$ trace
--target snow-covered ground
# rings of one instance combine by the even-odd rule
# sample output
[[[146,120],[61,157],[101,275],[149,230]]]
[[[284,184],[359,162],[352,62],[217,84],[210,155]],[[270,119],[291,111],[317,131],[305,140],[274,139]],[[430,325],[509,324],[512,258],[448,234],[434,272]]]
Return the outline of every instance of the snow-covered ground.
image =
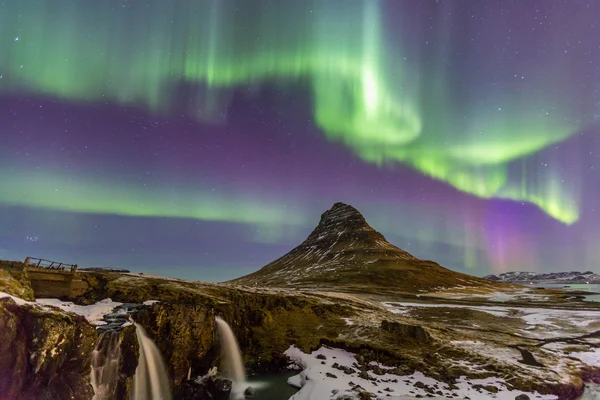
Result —
[[[50,298],[35,299],[38,304],[57,307],[67,312],[71,312],[85,317],[90,323],[97,326],[106,324],[103,317],[113,311],[113,309],[123,304],[118,302],[114,302],[109,298],[100,301],[94,304],[85,306],[77,305],[71,302]]]
[[[450,396],[459,399],[469,398],[473,400],[501,399],[512,400],[520,394],[528,394],[531,398],[542,399],[556,399],[556,396],[510,390],[502,379],[498,378],[476,379],[470,380],[463,377],[459,378],[456,383],[456,388],[451,388],[446,384],[425,376],[418,371],[410,375],[400,376],[387,373],[380,376],[367,371],[369,379],[363,374],[360,378],[356,365],[355,354],[341,349],[330,348],[323,346],[310,354],[304,353],[292,345],[285,353],[295,364],[302,368],[302,372],[290,378],[288,383],[301,389],[289,400],[316,400],[339,399],[346,395],[354,396],[362,390],[375,394],[377,398],[394,399],[408,399],[432,395],[426,389],[430,390],[436,398],[446,398]],[[346,367],[354,368],[355,373],[348,374],[333,366],[336,362],[341,368]],[[499,391],[493,394],[480,386],[493,386]],[[384,371],[390,368],[382,365],[378,366]]]
[[[4,292],[0,292],[0,298],[8,298],[6,297],[13,299],[17,305],[34,304],[36,303],[28,301],[27,301],[15,296],[8,294]]]
[[[24,300],[18,297],[10,295],[0,291],[0,298],[8,297],[14,300],[19,305],[33,305],[45,310],[50,310],[47,306],[51,306],[59,308],[64,311],[83,316],[93,325],[100,326],[107,323],[103,320],[104,316],[111,313],[116,308],[124,303],[114,302],[110,298],[104,299],[94,304],[85,306],[77,305],[72,302],[59,300],[54,298],[42,298],[38,299],[34,302]],[[158,300],[147,300],[142,304],[149,306],[159,302]]]
[[[455,287],[431,293],[432,292],[424,293],[423,294],[431,297],[435,297],[447,299],[466,300],[483,300],[500,303],[513,302],[533,301],[542,302],[549,300],[550,298],[548,294],[539,292],[534,289],[530,288],[517,289],[501,291],[494,290],[490,291],[481,289],[481,292],[476,292],[475,288],[460,285]]]
[[[568,355],[575,358],[580,360],[589,365],[593,366],[600,367],[600,348],[596,348],[586,352],[573,352]]]
[[[448,340],[448,344],[470,355],[464,360],[459,359],[447,360],[450,366],[462,366],[473,372],[490,372],[487,364],[491,362],[513,368],[516,373],[524,378],[528,376],[547,382],[570,384],[572,377],[584,366],[600,367],[600,339],[585,336],[600,330],[600,311],[533,307],[519,307],[508,304],[500,304],[492,306],[484,306],[460,304],[434,303],[385,302],[381,305],[389,312],[411,318],[419,319],[423,315],[436,315],[434,322],[452,324],[460,334]],[[518,337],[523,338],[522,345],[543,367],[532,365],[524,361],[520,349],[507,345],[519,341]],[[488,314],[492,317],[481,318],[476,315],[464,313],[465,319],[460,319],[461,313],[451,312],[450,308],[474,310]],[[438,308],[432,313],[422,314],[424,308]],[[498,332],[497,340],[489,336],[489,332]],[[586,395],[582,399],[600,399]],[[586,389],[591,393],[595,388],[590,386]],[[578,338],[571,342],[565,338]],[[544,344],[544,339],[552,339]],[[460,337],[466,332],[465,339]],[[531,343],[539,343],[533,347]]]
[[[544,308],[504,306],[500,305],[494,306],[481,306],[460,304],[430,303],[384,302],[383,306],[389,311],[396,314],[410,315],[412,310],[425,307],[444,308],[460,308],[480,311],[502,318],[521,319],[523,326],[520,333],[525,336],[535,338],[553,338],[565,336],[575,332],[583,333],[591,330],[591,324],[600,324],[600,311],[577,310]]]
[[[110,299],[105,299],[91,305],[85,306],[77,305],[71,302],[58,300],[60,299],[46,298],[38,299],[34,302],[27,301],[0,291],[0,298],[8,297],[14,300],[19,305],[24,305],[26,304],[38,307],[44,310],[51,311],[47,306],[52,306],[57,307],[64,311],[74,313],[85,317],[92,325],[104,325],[106,322],[102,320],[105,315],[110,313],[115,308],[123,303],[114,302]]]

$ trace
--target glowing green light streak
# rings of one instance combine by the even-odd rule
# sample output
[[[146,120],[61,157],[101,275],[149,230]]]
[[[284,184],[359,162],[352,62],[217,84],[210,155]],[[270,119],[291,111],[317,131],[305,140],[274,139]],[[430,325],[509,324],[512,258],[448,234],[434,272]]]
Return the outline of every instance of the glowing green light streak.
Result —
[[[421,77],[421,71],[389,55],[391,46],[383,37],[380,14],[381,3],[376,1],[290,3],[281,8],[252,6],[240,1],[191,2],[182,8],[175,2],[154,1],[147,6],[116,11],[109,2],[88,3],[68,0],[41,1],[46,7],[25,0],[9,3],[0,15],[0,72],[5,76],[0,82],[0,92],[34,91],[74,100],[113,101],[123,104],[143,103],[156,112],[168,112],[174,88],[181,83],[206,85],[204,110],[198,110],[199,116],[218,111],[216,99],[223,90],[237,86],[273,80],[307,80],[312,88],[315,120],[329,140],[342,142],[364,160],[380,165],[400,162],[465,192],[484,198],[504,198],[533,203],[561,222],[572,223],[578,218],[577,204],[569,192],[543,188],[558,181],[552,175],[544,185],[526,185],[520,190],[513,189],[514,173],[509,173],[509,164],[568,137],[575,131],[560,115],[540,116],[527,113],[522,108],[554,109],[537,95],[501,96],[509,106],[501,118],[474,109],[468,116],[468,124],[461,127],[452,111],[451,74],[443,72],[433,77]],[[413,81],[430,78],[437,83],[432,93],[423,92]],[[427,103],[442,106],[432,112],[427,109]],[[254,14],[236,13],[238,8]],[[154,209],[147,209],[146,213],[160,213]],[[84,202],[86,208],[95,209],[93,205]],[[194,214],[189,209],[182,214]]]
[[[285,207],[267,199],[232,193],[217,194],[211,190],[179,188],[175,191],[167,187],[157,189],[143,186],[133,186],[124,182],[115,182],[68,177],[63,174],[45,173],[0,173],[0,186],[9,189],[0,191],[0,204],[24,206],[52,210],[81,213],[145,217],[168,217],[250,224],[266,228],[274,228],[284,226],[303,226],[306,218],[298,212],[290,213]]]

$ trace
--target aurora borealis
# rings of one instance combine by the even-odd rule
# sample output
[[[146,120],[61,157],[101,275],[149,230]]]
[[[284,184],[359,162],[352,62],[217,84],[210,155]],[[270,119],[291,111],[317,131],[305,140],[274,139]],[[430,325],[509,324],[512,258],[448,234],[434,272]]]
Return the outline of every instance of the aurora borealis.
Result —
[[[49,257],[91,266],[119,266],[147,272],[209,280],[231,278],[260,267],[301,241],[317,222],[320,214],[338,200],[354,205],[395,244],[416,255],[474,275],[516,269],[539,270],[598,269],[600,231],[597,227],[600,157],[598,120],[600,113],[600,5],[587,1],[543,2],[421,0],[353,0],[261,1],[205,0],[150,1],[0,0],[0,258]]]

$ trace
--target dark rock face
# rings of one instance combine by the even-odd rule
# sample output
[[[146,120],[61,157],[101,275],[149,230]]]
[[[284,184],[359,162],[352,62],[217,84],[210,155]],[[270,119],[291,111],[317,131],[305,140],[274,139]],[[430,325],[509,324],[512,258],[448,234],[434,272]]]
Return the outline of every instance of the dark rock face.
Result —
[[[28,305],[18,306],[12,299],[0,299],[0,331],[3,335],[0,344],[0,398],[7,400],[15,399],[24,400],[42,399],[47,400],[80,399],[92,399],[93,391],[90,382],[90,356],[97,339],[97,331],[82,317],[58,312],[44,311]]]
[[[176,304],[158,303],[153,306],[139,311],[136,317],[136,321],[146,328],[148,335],[154,340],[166,363],[172,386],[176,387],[185,380],[191,367],[193,376],[204,374],[210,367],[211,362],[215,360],[216,355],[210,356],[209,352],[216,343],[214,315],[214,309],[200,304]]]
[[[119,334],[121,337],[120,351],[121,353],[118,380],[116,384],[115,399],[129,399],[130,397],[133,379],[138,363],[139,355],[139,347],[134,326],[130,325],[121,330]]]
[[[428,343],[431,339],[429,334],[423,327],[419,326],[403,324],[396,322],[390,322],[385,320],[381,322],[381,329],[389,332],[399,336],[402,338],[416,340],[417,342]]]
[[[322,214],[319,224],[304,242],[283,256],[254,273],[231,281],[235,284],[286,287],[343,288],[346,292],[391,293],[412,293],[419,289],[446,286],[491,284],[486,280],[458,273],[444,268],[433,262],[419,259],[388,242],[382,234],[373,229],[356,209],[349,205],[337,202],[331,209]]]
[[[194,380],[185,381],[175,389],[173,396],[173,400],[228,400],[232,389],[232,383],[230,380],[219,378],[206,378],[199,382]]]
[[[137,314],[137,310],[144,307],[140,304],[136,304],[126,303],[116,307],[111,313],[104,315],[103,320],[105,324],[98,327],[99,334],[106,331],[120,331],[122,326],[129,321],[129,317],[133,317]]]

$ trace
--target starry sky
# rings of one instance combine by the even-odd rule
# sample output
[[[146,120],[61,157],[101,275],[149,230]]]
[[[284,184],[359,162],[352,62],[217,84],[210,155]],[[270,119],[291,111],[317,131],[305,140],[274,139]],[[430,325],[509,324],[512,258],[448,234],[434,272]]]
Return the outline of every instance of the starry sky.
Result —
[[[169,276],[212,281],[231,279],[258,269],[300,243],[317,224],[321,213],[338,200],[354,205],[389,241],[421,258],[432,259],[449,268],[477,275],[514,271],[599,270],[600,241],[600,3],[594,1],[406,0],[104,0],[0,0],[0,259],[48,258],[87,267],[110,266]]]

